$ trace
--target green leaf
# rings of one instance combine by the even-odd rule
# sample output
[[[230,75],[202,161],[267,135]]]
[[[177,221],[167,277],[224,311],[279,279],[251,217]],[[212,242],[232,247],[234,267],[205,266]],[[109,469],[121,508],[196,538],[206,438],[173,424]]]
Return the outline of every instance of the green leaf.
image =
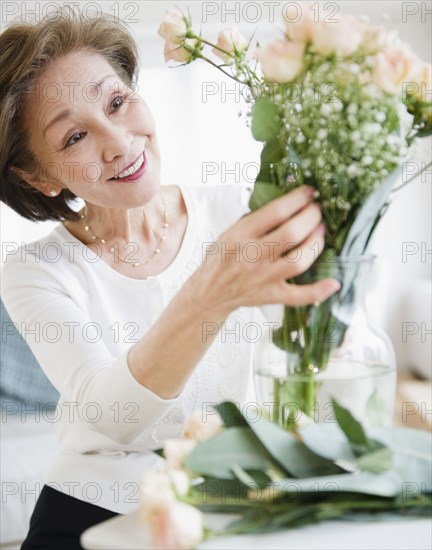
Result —
[[[370,434],[377,440],[388,447],[393,452],[393,469],[397,470],[402,475],[404,484],[412,484],[406,491],[432,491],[432,435],[429,431],[409,428],[397,427],[395,428],[374,428],[370,430]]]
[[[248,488],[236,478],[232,479],[226,479],[207,477],[205,481],[197,485],[193,485],[190,490],[190,495],[198,507],[203,508],[210,511],[212,509],[217,510],[220,505],[227,507],[232,505],[237,507],[241,506],[240,499],[248,499]],[[246,506],[249,506],[250,502],[245,502]]]
[[[383,418],[385,418],[385,413],[388,407],[388,405],[384,399],[380,397],[379,393],[377,389],[375,389],[369,398],[366,404],[366,416],[370,425],[377,426],[382,426],[383,422]]]
[[[252,133],[254,138],[258,141],[262,141],[266,142],[276,138],[281,128],[281,123],[276,105],[264,97],[259,98],[254,105],[252,116]]]
[[[280,197],[285,193],[277,185],[270,183],[260,181],[256,181],[253,192],[250,198],[249,206],[251,210],[255,210],[263,206],[272,200]]]
[[[232,471],[232,465],[237,464],[244,469],[255,469],[266,470],[277,467],[271,456],[248,427],[232,427],[224,431],[212,438],[197,445],[187,458],[185,464],[185,466],[197,474],[219,478],[231,479],[235,476]]]
[[[276,163],[280,161],[284,156],[284,150],[281,144],[279,139],[275,138],[267,142],[264,146],[261,153],[261,165],[265,164]]]
[[[255,481],[252,476],[249,475],[246,470],[245,470],[240,466],[237,464],[232,464],[231,469],[236,478],[242,483],[247,486],[253,486],[255,485]]]
[[[379,447],[376,443],[367,436],[362,426],[352,415],[349,410],[341,406],[333,398],[332,403],[336,418],[336,420],[348,439],[355,454],[363,454],[374,451]]]
[[[333,462],[318,455],[310,450],[292,434],[283,429],[277,425],[262,418],[256,422],[250,423],[250,427],[263,445],[271,455],[286,472],[293,477],[298,478],[339,473],[342,470],[336,466]]]
[[[288,161],[295,164],[299,166],[301,166],[301,158],[300,156],[294,148],[293,148],[291,144],[288,148]]]
[[[312,451],[321,456],[331,460],[338,460],[348,462],[354,466],[356,458],[349,442],[340,428],[336,423],[313,423],[301,429],[299,433],[306,446]]]
[[[356,460],[356,464],[360,470],[375,473],[380,473],[390,469],[392,462],[392,452],[388,447],[384,447],[370,453],[364,454]]]
[[[335,493],[348,492],[366,494],[387,497],[393,497],[400,494],[402,490],[402,477],[396,470],[391,470],[379,474],[364,472],[352,474],[344,474],[329,476],[318,476],[300,479],[295,479],[289,478],[273,482],[272,486],[279,490],[284,494],[290,495],[292,493],[298,494],[309,493]],[[292,495],[288,498],[292,499]]]
[[[226,428],[235,427],[247,427],[248,424],[241,412],[235,404],[231,402],[224,402],[215,406],[216,409],[220,415]]]

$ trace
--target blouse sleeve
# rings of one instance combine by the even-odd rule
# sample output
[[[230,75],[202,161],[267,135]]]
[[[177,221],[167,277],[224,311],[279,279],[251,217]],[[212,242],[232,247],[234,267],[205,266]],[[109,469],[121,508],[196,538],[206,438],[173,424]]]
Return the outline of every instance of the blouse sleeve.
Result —
[[[96,405],[101,413],[96,421],[86,424],[93,430],[121,444],[131,443],[142,431],[149,428],[165,414],[180,398],[181,394],[172,400],[162,398],[138,382],[131,373],[128,364],[128,351],[115,358],[102,341],[89,341],[80,330],[73,330],[73,327],[81,327],[92,321],[77,305],[67,293],[59,281],[36,262],[28,259],[23,263],[11,256],[2,271],[2,298],[14,324],[7,332],[18,330],[29,346],[47,376],[60,393],[62,402],[80,403],[77,412],[83,409],[83,405],[91,403]],[[134,422],[118,422],[112,412],[113,403],[121,408],[131,403],[135,404]]]

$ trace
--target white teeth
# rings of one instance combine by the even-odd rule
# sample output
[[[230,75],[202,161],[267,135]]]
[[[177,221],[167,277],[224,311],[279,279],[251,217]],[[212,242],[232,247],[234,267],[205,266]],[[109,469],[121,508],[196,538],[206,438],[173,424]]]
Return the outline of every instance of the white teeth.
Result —
[[[133,174],[140,168],[144,161],[144,154],[141,154],[140,156],[135,163],[126,170],[120,173],[117,177],[113,178],[114,179],[124,178]]]

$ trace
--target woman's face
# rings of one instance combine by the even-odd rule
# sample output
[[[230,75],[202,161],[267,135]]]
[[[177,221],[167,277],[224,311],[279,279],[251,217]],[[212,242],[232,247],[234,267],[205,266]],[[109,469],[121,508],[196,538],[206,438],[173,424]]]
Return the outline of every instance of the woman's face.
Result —
[[[66,188],[89,203],[103,207],[132,208],[145,204],[151,200],[160,187],[160,154],[156,136],[154,120],[148,107],[142,98],[124,84],[104,57],[96,53],[80,51],[68,54],[55,60],[41,76],[27,103],[26,119],[30,140],[30,146],[40,165],[42,171],[31,183],[48,194],[48,190]]]

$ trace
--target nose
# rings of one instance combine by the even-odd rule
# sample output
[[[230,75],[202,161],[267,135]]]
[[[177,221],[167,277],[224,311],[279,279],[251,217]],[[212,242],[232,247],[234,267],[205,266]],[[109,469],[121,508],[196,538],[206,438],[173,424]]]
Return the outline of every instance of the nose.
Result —
[[[102,156],[104,161],[108,163],[112,163],[125,157],[128,157],[133,141],[133,134],[126,128],[124,126],[107,122],[103,129],[102,141],[103,145]]]

